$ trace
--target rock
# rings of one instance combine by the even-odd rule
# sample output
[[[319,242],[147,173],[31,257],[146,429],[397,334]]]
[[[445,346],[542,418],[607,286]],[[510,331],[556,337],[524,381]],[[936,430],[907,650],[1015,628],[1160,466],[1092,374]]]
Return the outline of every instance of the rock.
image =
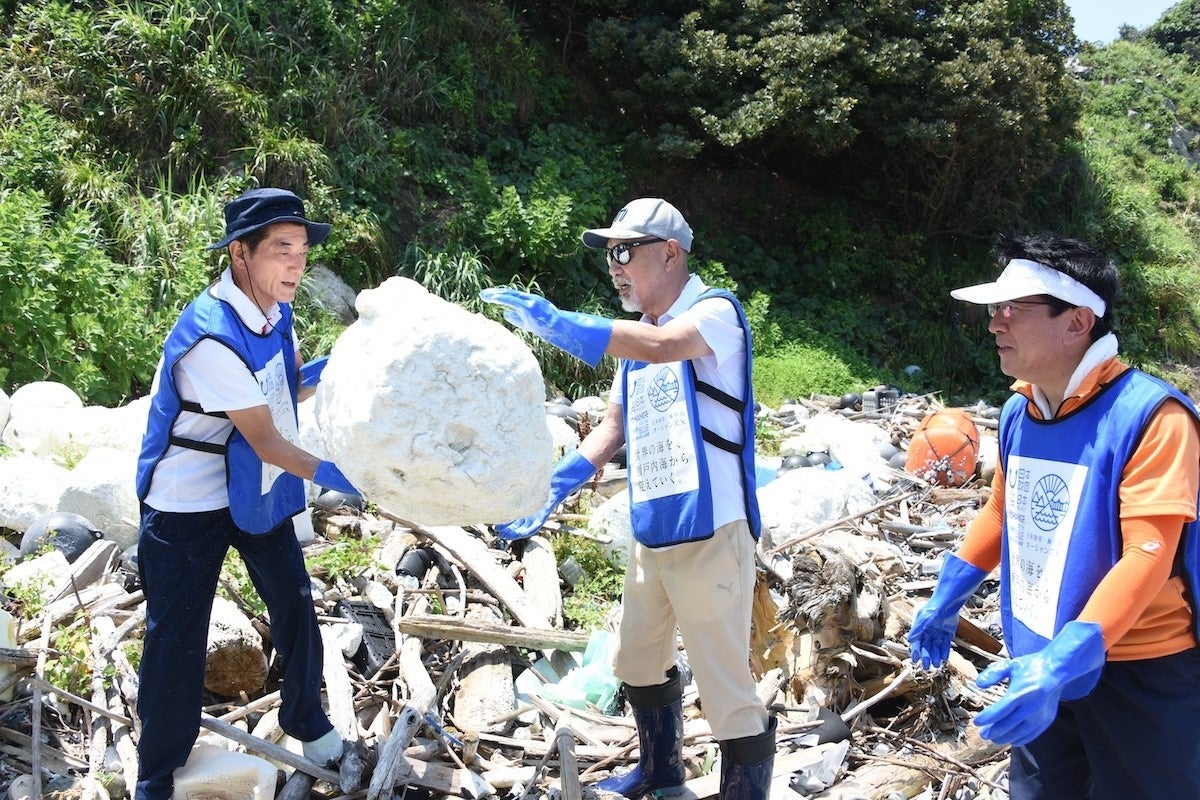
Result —
[[[316,393],[315,416],[327,454],[368,499],[394,515],[425,525],[459,525],[512,520],[534,512],[544,503],[553,463],[552,439],[545,420],[543,379],[538,364],[526,345],[503,325],[437,298],[411,279],[395,277],[359,294],[356,305],[361,318],[344,331],[334,346]]]
[[[611,563],[623,567],[627,562],[627,555],[632,536],[628,491],[620,491],[591,511],[588,523],[588,531],[601,538],[606,556]]]
[[[795,469],[783,473],[757,492],[764,531],[775,544],[787,541],[817,526],[866,509],[876,502],[875,495],[864,481],[850,470]]]
[[[105,537],[124,549],[137,542],[140,508],[135,489],[136,457],[135,453],[107,448],[98,448],[91,451],[69,472],[58,505],[58,511],[72,512],[90,519],[103,532]]]
[[[315,304],[347,326],[355,321],[355,292],[343,279],[325,265],[312,265],[306,270],[304,278],[304,288]]]
[[[575,428],[565,419],[556,415],[547,414],[546,423],[551,435],[552,442],[556,452],[575,449],[580,442],[580,438]]]
[[[63,418],[83,408],[83,401],[73,390],[60,383],[48,381],[39,381],[22,386],[15,391],[10,399],[10,412],[0,443],[14,449],[37,455],[44,455],[43,439],[58,430],[64,429]]]
[[[18,531],[25,531],[38,517],[58,510],[59,502],[69,477],[69,471],[47,459],[20,453],[0,460],[0,485],[5,489],[0,495],[0,526]]]
[[[588,420],[593,426],[599,423],[602,419],[607,408],[607,404],[605,400],[597,396],[585,396],[574,401],[571,405],[574,410],[582,417],[586,416]]]

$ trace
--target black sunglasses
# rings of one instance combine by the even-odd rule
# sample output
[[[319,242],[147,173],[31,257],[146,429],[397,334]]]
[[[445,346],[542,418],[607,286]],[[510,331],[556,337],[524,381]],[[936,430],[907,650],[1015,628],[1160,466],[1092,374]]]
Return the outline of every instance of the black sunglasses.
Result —
[[[662,242],[667,240],[657,238],[627,242],[623,242],[611,248],[605,248],[608,260],[620,265],[626,265],[630,262],[632,255],[632,249],[642,245]]]

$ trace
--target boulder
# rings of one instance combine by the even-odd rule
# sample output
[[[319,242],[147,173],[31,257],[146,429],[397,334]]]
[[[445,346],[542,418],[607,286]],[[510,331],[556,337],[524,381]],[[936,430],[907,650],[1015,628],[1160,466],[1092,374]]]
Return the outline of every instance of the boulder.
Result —
[[[104,538],[114,542],[123,550],[137,542],[140,512],[139,503],[135,490],[136,454],[111,448],[100,447],[89,451],[68,475],[58,505],[58,510],[78,514],[92,521],[104,534]]]
[[[0,438],[0,443],[13,449],[36,455],[44,455],[49,452],[44,441],[64,426],[64,419],[84,407],[82,399],[70,388],[60,383],[48,381],[39,381],[24,385],[14,391],[10,399],[9,417]]]
[[[59,501],[69,477],[67,469],[49,460],[22,453],[0,459],[0,484],[4,489],[0,494],[0,527],[24,532],[37,518],[58,510]]]

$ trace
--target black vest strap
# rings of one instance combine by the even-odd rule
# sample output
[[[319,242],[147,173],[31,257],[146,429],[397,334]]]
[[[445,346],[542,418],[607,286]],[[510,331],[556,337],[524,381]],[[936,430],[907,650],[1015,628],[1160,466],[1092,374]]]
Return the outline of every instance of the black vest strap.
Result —
[[[171,435],[168,440],[169,444],[189,449],[196,450],[218,455],[225,455],[227,451],[227,445],[202,441]],[[180,399],[180,410],[228,420],[228,415],[224,412],[206,412],[198,402]]]
[[[694,365],[693,366],[693,375],[697,391],[707,396],[715,401],[740,414],[745,410],[745,402],[720,390],[712,385],[695,378]]]
[[[227,451],[227,445],[190,439],[171,435],[169,438],[169,444],[189,449],[196,450],[218,455],[224,455]]]
[[[180,409],[188,412],[210,416],[224,419],[228,419],[227,413],[223,412],[206,412],[199,403],[192,401],[180,400]]]
[[[718,403],[741,415],[746,407],[745,402],[720,390],[716,387],[699,379],[693,362],[689,359],[688,364],[696,390]],[[701,433],[703,441],[720,449],[735,455],[740,456],[742,452],[742,446],[719,435],[707,428],[701,426]]]
[[[701,429],[702,439],[707,443],[727,452],[740,456],[742,450],[741,446],[720,436],[712,431],[702,426]]]

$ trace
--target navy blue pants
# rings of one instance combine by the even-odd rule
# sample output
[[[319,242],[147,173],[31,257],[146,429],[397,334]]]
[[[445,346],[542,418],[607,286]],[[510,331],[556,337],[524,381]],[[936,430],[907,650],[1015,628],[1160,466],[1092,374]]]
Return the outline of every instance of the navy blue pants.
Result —
[[[318,739],[333,728],[321,704],[323,647],[313,605],[310,582],[291,519],[265,535],[250,535],[236,528],[228,509],[195,513],[165,513],[143,506],[138,548],[139,572],[146,599],[147,615],[143,656],[140,665],[137,710],[142,725],[138,742],[139,770],[135,800],[169,800],[173,790],[172,772],[185,763],[198,735],[203,698],[208,624],[222,564],[230,546],[237,550],[269,614],[272,642],[282,665],[280,728],[302,742]]]
[[[1107,663],[1093,692],[1081,700],[1061,703],[1055,720],[1049,729],[1030,744],[1012,749],[1009,779],[1010,800],[1160,800],[1164,798],[1200,798],[1200,649],[1194,648],[1182,653],[1149,660]]]

